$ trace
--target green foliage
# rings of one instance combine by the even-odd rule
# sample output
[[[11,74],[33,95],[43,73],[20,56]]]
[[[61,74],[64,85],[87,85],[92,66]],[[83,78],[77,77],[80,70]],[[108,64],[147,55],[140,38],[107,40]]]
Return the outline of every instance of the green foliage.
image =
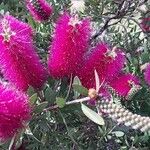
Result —
[[[85,105],[83,104],[81,104],[81,107],[83,112],[88,118],[94,122],[99,125],[104,125],[105,124],[103,118],[97,113],[89,108]]]
[[[28,127],[25,132],[21,134],[19,138],[22,140],[20,145],[24,146],[30,150],[57,150],[61,149],[66,150],[75,150],[79,149],[84,150],[129,150],[136,148],[139,150],[150,150],[150,133],[142,133],[139,131],[133,130],[122,125],[117,125],[109,119],[104,117],[105,122],[105,126],[98,126],[104,124],[103,120],[99,114],[98,116],[93,107],[89,108],[82,103],[82,110],[80,104],[66,105],[68,101],[88,95],[88,90],[81,85],[79,80],[75,78],[72,85],[69,85],[67,79],[58,80],[54,80],[50,78],[45,86],[39,94],[31,86],[28,91],[30,98],[30,102],[33,107],[33,117]],[[139,7],[139,0],[134,0],[125,14],[115,19],[110,20],[108,27],[104,31],[100,37],[93,39],[92,44],[93,46],[99,40],[103,40],[109,42],[111,45],[119,47],[127,52],[127,63],[124,71],[133,73],[139,76],[142,82],[142,89],[133,97],[131,101],[123,102],[121,103],[131,111],[141,115],[150,116],[150,88],[148,87],[143,79],[143,74],[140,68],[142,65],[150,61],[150,39],[147,33],[143,33],[139,25],[139,19],[144,14]],[[46,62],[48,52],[48,48],[51,43],[53,33],[56,19],[63,10],[68,10],[71,6],[69,0],[48,0],[54,6],[54,13],[50,21],[42,24],[36,23],[29,14],[25,8],[24,2],[19,0],[0,0],[0,13],[2,14],[7,12],[28,23],[35,29],[36,33],[34,40],[39,54],[41,57],[43,62]],[[85,12],[80,14],[82,17],[86,16],[90,17],[93,23],[94,31],[96,33],[102,28],[105,23],[106,19],[117,13],[120,0],[85,0]],[[10,140],[6,143],[0,143],[0,150],[7,150],[10,143]],[[147,3],[145,1],[145,6],[149,7]],[[49,105],[51,109],[46,109]],[[56,103],[59,107],[55,108]],[[93,121],[99,124],[99,125],[93,123]],[[141,48],[140,52],[136,51]]]

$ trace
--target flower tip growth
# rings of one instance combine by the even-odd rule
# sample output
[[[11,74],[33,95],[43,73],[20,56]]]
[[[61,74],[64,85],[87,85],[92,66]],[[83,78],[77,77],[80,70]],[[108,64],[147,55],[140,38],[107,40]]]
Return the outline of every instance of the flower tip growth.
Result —
[[[10,15],[3,15],[5,16],[1,19],[0,24],[0,38],[4,41],[2,42],[6,42],[9,43],[12,38],[16,36],[18,36],[18,40],[20,37],[21,36],[26,36],[26,38],[24,38],[25,43],[26,42],[29,42],[29,39],[30,41],[33,35],[33,31],[31,27],[29,25],[18,20],[14,17]]]
[[[31,110],[31,108],[28,102],[29,99],[28,98],[25,94],[20,91],[19,91],[13,87],[7,86],[9,85],[4,85],[0,84],[0,140],[4,141],[12,137],[20,131],[21,129],[25,127],[26,123],[31,119],[31,114],[30,116]]]
[[[48,66],[49,70],[51,76],[55,78],[61,78],[66,76],[67,77],[75,73],[75,70],[77,70],[78,66],[82,60],[82,58],[86,50],[87,50],[89,38],[90,38],[90,22],[88,19],[80,20],[79,19],[77,16],[72,16],[66,13],[64,13],[59,19],[57,22],[56,27],[55,34],[54,32],[54,37],[50,51],[50,54],[48,62]]]
[[[52,14],[53,10],[52,6],[45,0],[26,0],[26,4],[29,11],[35,20],[41,22],[41,21],[45,21],[49,19]]]
[[[40,59],[36,53],[32,41],[32,31],[31,27],[27,24],[22,22],[11,16],[4,16],[0,23],[0,63],[1,71],[5,79],[16,86],[18,88],[24,91],[28,89],[29,85],[33,86],[35,88],[41,88],[47,78],[47,74],[46,70],[42,65],[40,62]]]

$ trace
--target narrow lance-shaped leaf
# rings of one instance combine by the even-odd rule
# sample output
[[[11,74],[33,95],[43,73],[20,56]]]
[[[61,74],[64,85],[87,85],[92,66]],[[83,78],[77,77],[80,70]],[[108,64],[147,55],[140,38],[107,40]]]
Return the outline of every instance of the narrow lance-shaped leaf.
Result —
[[[96,89],[97,93],[99,90],[100,82],[98,74],[96,70],[94,70],[95,77]]]
[[[36,93],[32,95],[29,100],[30,100],[31,105],[35,104],[37,100],[37,93]]]
[[[35,107],[35,108],[34,112],[37,113],[41,113],[43,110],[48,104],[48,102],[43,102],[41,103]]]
[[[94,111],[86,106],[87,105],[81,104],[81,108],[84,114],[91,120],[97,124],[102,125],[104,125],[105,124],[103,118],[98,114]]]

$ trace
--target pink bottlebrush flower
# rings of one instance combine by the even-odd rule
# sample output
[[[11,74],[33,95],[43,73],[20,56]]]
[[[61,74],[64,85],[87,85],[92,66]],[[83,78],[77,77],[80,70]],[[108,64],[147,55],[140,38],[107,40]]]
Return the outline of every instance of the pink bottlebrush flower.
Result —
[[[25,124],[29,121],[31,117],[30,112],[31,114],[31,108],[28,102],[28,97],[20,91],[19,91],[13,87],[7,86],[9,85],[4,85],[0,84],[0,140],[7,140],[7,139],[12,137],[20,131],[18,130],[20,130],[25,127]]]
[[[27,7],[29,11],[35,20],[41,22],[41,21],[45,21],[49,19],[53,11],[53,9],[51,5],[45,0],[26,0]]]
[[[124,53],[120,50],[115,48],[112,50],[108,49],[108,46],[104,43],[100,43],[102,44],[99,44],[92,50],[85,55],[85,58],[82,64],[82,67],[78,70],[77,74],[81,81],[83,85],[84,86],[88,88],[95,88],[95,83],[94,70],[96,69],[97,72],[99,76],[101,82],[106,82],[110,81],[119,74],[123,67],[125,63],[125,57]]]
[[[47,78],[47,73],[45,69],[40,62],[40,60],[38,56],[35,51],[32,41],[32,30],[30,26],[25,23],[21,22],[13,17],[11,16],[4,16],[0,23],[0,67],[3,74],[5,78],[6,79],[20,89],[25,90],[29,87],[29,85],[33,86],[35,88],[41,88]]]
[[[150,64],[147,64],[145,69],[144,76],[145,80],[149,86],[150,84]]]
[[[127,73],[129,74],[124,74],[119,76],[116,78],[114,78],[114,81],[113,79],[109,85],[119,94],[119,95],[124,97],[128,96],[129,92],[129,91],[134,87],[132,86],[139,85],[139,79],[135,76],[131,74]]]
[[[147,18],[142,18],[141,25],[142,30],[145,32],[150,32],[150,17],[145,17]]]
[[[68,76],[74,73],[82,59],[83,55],[87,49],[90,36],[90,23],[88,19],[83,20],[79,21],[77,17],[78,16],[70,16],[70,15],[66,13],[60,17],[57,23],[55,32],[54,37],[50,51],[50,54],[48,62],[49,71],[51,76],[55,78],[61,78],[65,76]]]

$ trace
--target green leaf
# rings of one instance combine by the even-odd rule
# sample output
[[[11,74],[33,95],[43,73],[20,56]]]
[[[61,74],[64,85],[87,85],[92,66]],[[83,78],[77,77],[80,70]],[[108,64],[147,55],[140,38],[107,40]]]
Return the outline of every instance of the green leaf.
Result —
[[[35,92],[35,91],[33,87],[31,86],[30,85],[27,91],[27,93],[30,97],[31,96],[36,93]]]
[[[29,100],[30,100],[31,105],[35,104],[37,100],[37,93],[36,93],[32,95]]]
[[[75,85],[72,85],[74,90],[83,95],[86,96],[88,95],[88,89],[84,87],[81,85],[73,84]]]
[[[97,124],[102,125],[104,125],[105,124],[103,118],[98,114],[94,111],[86,106],[87,105],[81,104],[81,108],[84,114],[91,120]]]
[[[35,107],[35,108],[34,112],[37,113],[41,113],[43,110],[48,104],[48,102],[43,102],[41,103]]]
[[[124,136],[124,132],[120,131],[115,131],[111,133],[116,135],[116,137],[120,137]]]
[[[81,85],[80,79],[76,76],[75,76],[73,81],[73,85],[76,84],[77,85]]]
[[[52,91],[52,88],[48,87],[45,92],[45,98],[47,101],[53,103],[51,102],[55,102],[56,97],[56,93],[53,89]]]
[[[25,135],[26,134],[30,136],[36,140],[37,142],[41,143],[41,141],[35,137],[30,128],[31,127],[27,127],[25,131]]]
[[[72,86],[75,85],[81,85],[81,83],[78,77],[76,76],[75,75]],[[80,95],[74,88],[73,92],[74,90],[74,99],[77,99]]]
[[[63,108],[64,107],[66,102],[64,98],[57,97],[56,100],[56,104],[59,106],[57,107]]]

